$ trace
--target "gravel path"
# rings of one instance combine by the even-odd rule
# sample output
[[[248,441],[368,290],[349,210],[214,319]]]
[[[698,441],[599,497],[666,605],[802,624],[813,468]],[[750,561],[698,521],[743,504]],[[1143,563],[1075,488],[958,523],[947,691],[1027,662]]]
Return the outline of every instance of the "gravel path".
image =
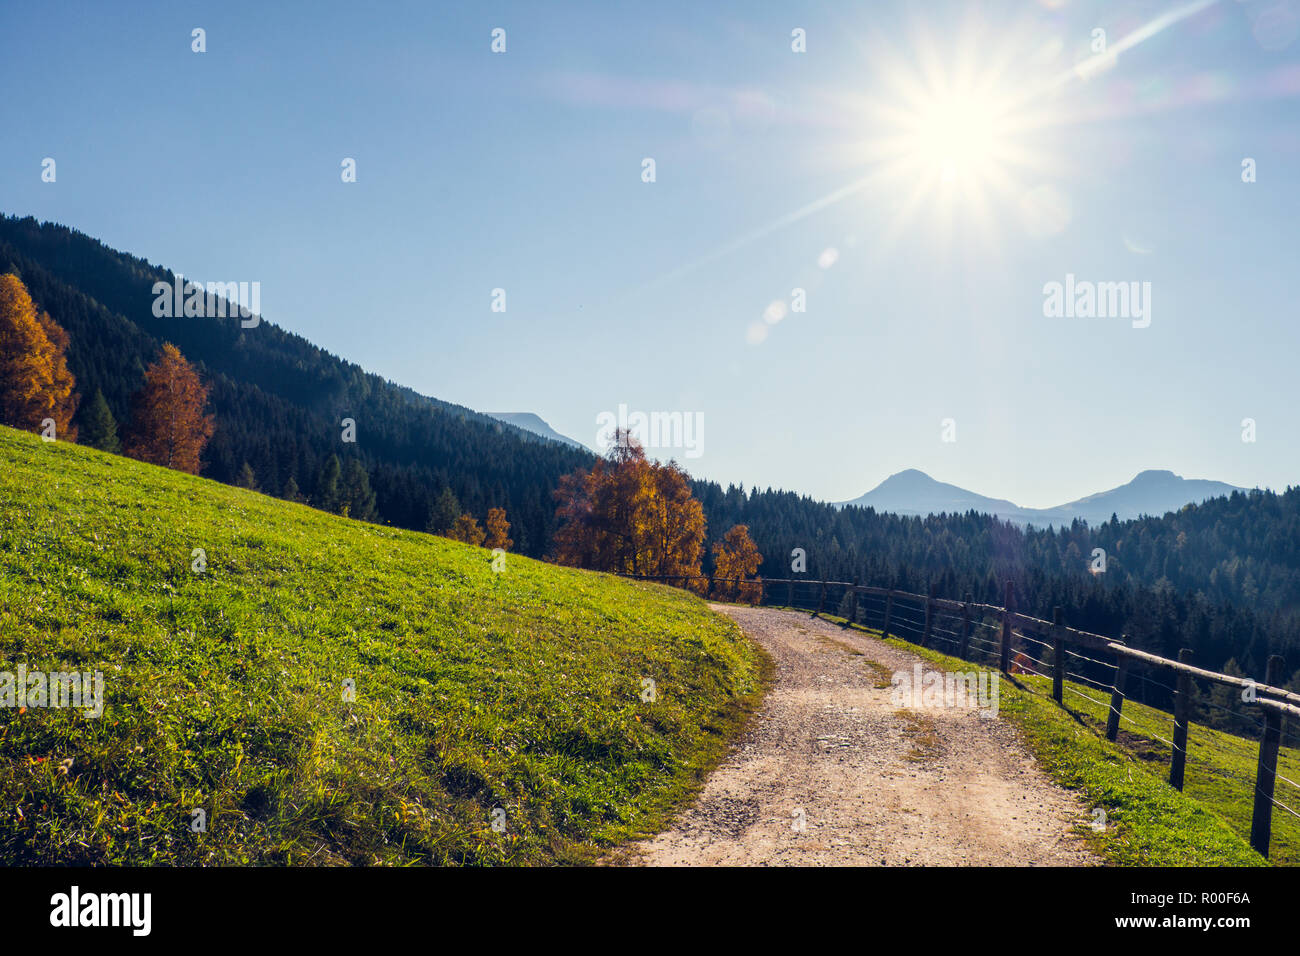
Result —
[[[624,862],[655,865],[1089,865],[1097,862],[1071,828],[1089,819],[1084,807],[1039,771],[1012,725],[969,708],[935,706],[900,709],[892,701],[891,674],[911,672],[920,659],[871,637],[795,612],[714,604],[714,610],[729,615],[774,657],[775,681],[762,711],[730,757],[713,772],[693,807],[681,813],[674,828],[626,849]]]

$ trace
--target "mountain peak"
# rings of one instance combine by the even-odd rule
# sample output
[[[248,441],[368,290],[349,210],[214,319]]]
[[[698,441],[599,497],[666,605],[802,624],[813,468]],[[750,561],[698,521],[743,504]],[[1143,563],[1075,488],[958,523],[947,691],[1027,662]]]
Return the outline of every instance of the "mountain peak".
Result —
[[[891,476],[863,496],[844,503],[902,515],[957,514],[973,511],[990,514],[1010,521],[1044,527],[1049,525],[1066,526],[1078,518],[1095,525],[1105,522],[1114,512],[1123,520],[1175,511],[1189,503],[1198,503],[1210,498],[1228,495],[1240,489],[1222,482],[1200,479],[1186,479],[1167,469],[1142,470],[1127,484],[1051,508],[1024,508],[1006,500],[990,498],[935,479],[917,469],[907,469]]]
[[[906,469],[888,477],[870,492],[844,504],[872,507],[877,511],[919,515],[944,513],[959,514],[971,510],[997,514],[1016,510],[1016,506],[1011,502],[975,494],[950,484],[939,481],[917,469]]]
[[[906,469],[888,477],[879,485],[877,490],[890,485],[908,484],[912,485],[927,484],[937,484],[938,482],[926,473],[917,469]]]
[[[535,413],[529,412],[510,412],[506,413],[486,413],[491,417],[529,433],[546,439],[559,442],[578,449],[587,450],[582,444],[571,438],[555,431],[548,423]]]

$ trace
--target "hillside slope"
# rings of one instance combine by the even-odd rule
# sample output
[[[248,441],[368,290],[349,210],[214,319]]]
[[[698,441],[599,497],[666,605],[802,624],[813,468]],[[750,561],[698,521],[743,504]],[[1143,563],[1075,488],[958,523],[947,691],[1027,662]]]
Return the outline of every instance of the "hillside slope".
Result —
[[[144,369],[168,340],[197,366],[211,390],[210,405],[217,429],[204,454],[203,476],[234,484],[245,461],[252,467],[261,489],[280,496],[291,477],[304,495],[314,495],[322,469],[332,454],[357,456],[369,472],[383,523],[424,531],[431,506],[444,488],[450,488],[463,508],[482,519],[489,507],[507,508],[518,552],[542,557],[554,528],[554,504],[549,494],[562,475],[592,463],[590,451],[552,442],[469,409],[422,395],[360,368],[273,324],[274,315],[247,329],[235,317],[156,317],[154,283],[179,283],[173,272],[117,250],[65,226],[0,215],[0,271],[16,270],[35,299],[70,334],[69,364],[85,406],[100,388],[119,423],[128,420],[131,394],[142,386]],[[357,442],[343,446],[339,441],[344,417],[356,421]]]
[[[582,858],[593,848],[654,827],[721,754],[760,688],[760,655],[735,626],[686,593],[507,556],[505,572],[493,573],[490,552],[422,534],[358,523],[213,482],[0,428],[0,671],[103,671],[106,705],[97,720],[70,709],[0,707],[0,863],[453,863],[536,862]],[[195,808],[206,812],[206,833],[191,832]],[[198,548],[206,551],[206,571],[191,570]],[[504,833],[491,827],[496,807],[504,808]],[[655,681],[655,700],[644,701],[645,678]],[[355,702],[343,700],[347,679],[355,681]]]

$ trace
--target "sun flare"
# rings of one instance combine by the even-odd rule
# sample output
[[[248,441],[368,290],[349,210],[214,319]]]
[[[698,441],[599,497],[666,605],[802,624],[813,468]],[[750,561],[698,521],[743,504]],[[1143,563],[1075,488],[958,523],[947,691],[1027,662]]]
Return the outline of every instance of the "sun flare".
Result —
[[[919,220],[942,242],[960,235],[981,237],[973,248],[995,253],[1002,233],[1014,228],[1027,194],[1053,180],[1063,169],[1059,138],[1054,132],[1069,118],[1069,106],[1050,83],[1057,65],[1036,52],[1042,47],[1041,37],[1015,30],[992,41],[980,29],[959,30],[946,44],[935,44],[923,30],[911,39],[908,56],[887,49],[869,57],[869,75],[860,92],[845,106],[857,114],[861,136],[843,153],[847,166],[863,171],[861,190],[884,200],[889,213],[880,237],[888,242],[905,227]]]
[[[914,125],[904,134],[912,140],[909,150],[919,163],[943,182],[950,183],[969,177],[986,179],[1000,154],[998,109],[987,98],[967,93],[957,93],[935,98],[924,104],[915,116]]]

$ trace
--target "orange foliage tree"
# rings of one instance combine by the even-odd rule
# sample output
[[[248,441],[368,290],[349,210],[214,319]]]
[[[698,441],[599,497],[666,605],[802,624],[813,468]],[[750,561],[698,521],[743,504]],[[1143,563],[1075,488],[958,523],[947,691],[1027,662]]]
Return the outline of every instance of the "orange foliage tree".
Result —
[[[486,520],[486,538],[482,547],[490,549],[500,548],[508,551],[514,542],[508,537],[509,525],[504,508],[490,508]]]
[[[482,546],[485,538],[485,533],[472,515],[466,513],[459,516],[448,531],[446,536],[454,540],[477,546]]]
[[[563,477],[555,493],[561,526],[554,537],[555,560],[563,564],[612,572],[688,578],[688,585],[698,590],[703,587],[700,565],[706,526],[702,506],[692,496],[687,474],[675,463],[661,464],[647,459],[641,446],[625,432],[619,432],[607,458],[596,462],[591,471],[579,470]]]
[[[214,430],[213,418],[204,414],[208,391],[193,368],[174,345],[166,342],[155,362],[145,372],[145,387],[134,395],[132,401],[133,412],[126,448],[127,454],[140,460],[194,474],[199,472],[201,454]]]
[[[15,274],[0,275],[0,422],[23,430],[44,431],[46,419],[54,420],[56,439],[75,440],[77,431],[71,423],[79,401],[74,393],[75,381],[67,366],[66,356],[69,340],[67,333],[46,313],[37,309],[23,283]]]
[[[724,600],[740,600],[755,604],[761,602],[762,586],[760,579],[746,580],[761,567],[762,557],[749,535],[747,525],[735,525],[728,531],[723,540],[714,543],[712,551],[714,558],[715,597]]]

